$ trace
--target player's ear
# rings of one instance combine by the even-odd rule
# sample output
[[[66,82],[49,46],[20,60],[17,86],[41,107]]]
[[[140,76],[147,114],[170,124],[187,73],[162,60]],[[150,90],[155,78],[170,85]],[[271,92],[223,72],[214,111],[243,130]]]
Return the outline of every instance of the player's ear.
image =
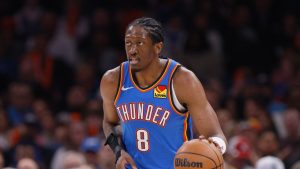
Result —
[[[163,47],[163,42],[159,42],[155,44],[154,47],[155,52],[158,56],[161,52]]]

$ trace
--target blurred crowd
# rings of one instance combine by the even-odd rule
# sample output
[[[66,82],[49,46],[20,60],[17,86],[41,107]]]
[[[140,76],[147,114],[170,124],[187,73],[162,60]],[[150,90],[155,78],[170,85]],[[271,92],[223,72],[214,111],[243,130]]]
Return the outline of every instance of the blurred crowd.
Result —
[[[296,0],[176,0],[167,0],[162,2],[157,0],[100,0],[15,0],[11,1],[0,1],[0,168],[9,167],[24,169],[67,169],[75,168],[86,169],[114,169],[114,154],[103,144],[105,139],[102,130],[102,105],[98,90],[100,78],[105,71],[118,65],[126,59],[124,48],[124,33],[127,23],[140,16],[150,16],[160,20],[165,28],[165,49],[162,56],[173,58],[195,72],[203,84],[209,101],[217,113],[222,127],[229,142],[227,153],[224,155],[227,169],[248,169],[277,164],[288,169],[300,169],[300,37],[299,12],[300,2]]]

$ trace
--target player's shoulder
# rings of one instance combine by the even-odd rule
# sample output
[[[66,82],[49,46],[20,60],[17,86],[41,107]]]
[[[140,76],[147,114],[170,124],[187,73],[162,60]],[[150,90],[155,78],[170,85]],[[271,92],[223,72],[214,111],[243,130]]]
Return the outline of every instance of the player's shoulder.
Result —
[[[176,71],[176,73],[174,75],[173,79],[176,84],[178,82],[183,83],[187,83],[187,84],[196,80],[198,81],[198,79],[194,73],[194,72],[185,67],[181,65]]]
[[[120,70],[120,66],[116,67],[112,69],[106,71],[103,75],[101,80],[101,84],[110,84],[117,83],[119,78]]]
[[[118,76],[119,76],[120,72],[120,66],[116,67],[112,69],[107,70],[105,73],[104,73],[102,78],[110,79],[113,78],[113,79]]]
[[[200,96],[199,93],[203,93],[203,89],[202,85],[200,81],[194,73],[194,72],[185,67],[181,66],[176,70],[176,71],[173,77],[173,83],[175,92],[177,97],[181,104],[182,103],[186,104],[188,103],[195,99],[196,97]]]
[[[115,96],[117,88],[118,88],[119,80],[120,67],[117,67],[106,71],[102,77],[100,85],[100,92],[103,99],[109,99],[113,100],[113,99]]]

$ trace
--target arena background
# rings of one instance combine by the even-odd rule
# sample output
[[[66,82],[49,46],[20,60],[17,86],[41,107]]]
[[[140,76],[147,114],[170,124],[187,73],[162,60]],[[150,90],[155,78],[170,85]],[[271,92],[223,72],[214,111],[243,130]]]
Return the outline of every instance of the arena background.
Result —
[[[225,155],[226,168],[244,169],[253,167],[260,158],[271,155],[278,158],[288,168],[299,169],[300,149],[300,44],[299,13],[300,1],[292,0],[169,0],[162,1],[154,0],[17,0],[0,0],[0,167],[15,167],[20,159],[27,158],[33,159],[41,169],[66,169],[75,166],[99,169],[110,169],[114,167],[114,156],[103,144],[104,136],[101,128],[102,114],[101,101],[98,90],[100,78],[105,71],[118,65],[126,59],[124,48],[124,33],[126,25],[135,18],[142,16],[149,16],[161,21],[165,29],[165,48],[163,55],[177,60],[190,69],[194,71],[204,85],[208,99],[216,111],[229,143],[228,151]]]

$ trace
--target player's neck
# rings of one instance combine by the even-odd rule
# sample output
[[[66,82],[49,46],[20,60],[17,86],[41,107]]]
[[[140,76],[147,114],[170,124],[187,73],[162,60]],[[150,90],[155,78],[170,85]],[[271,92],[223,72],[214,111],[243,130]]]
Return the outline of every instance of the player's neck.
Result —
[[[136,79],[138,82],[140,87],[147,87],[149,86],[159,78],[165,69],[168,59],[159,59],[157,60],[156,60],[145,69],[142,71],[135,73]]]

